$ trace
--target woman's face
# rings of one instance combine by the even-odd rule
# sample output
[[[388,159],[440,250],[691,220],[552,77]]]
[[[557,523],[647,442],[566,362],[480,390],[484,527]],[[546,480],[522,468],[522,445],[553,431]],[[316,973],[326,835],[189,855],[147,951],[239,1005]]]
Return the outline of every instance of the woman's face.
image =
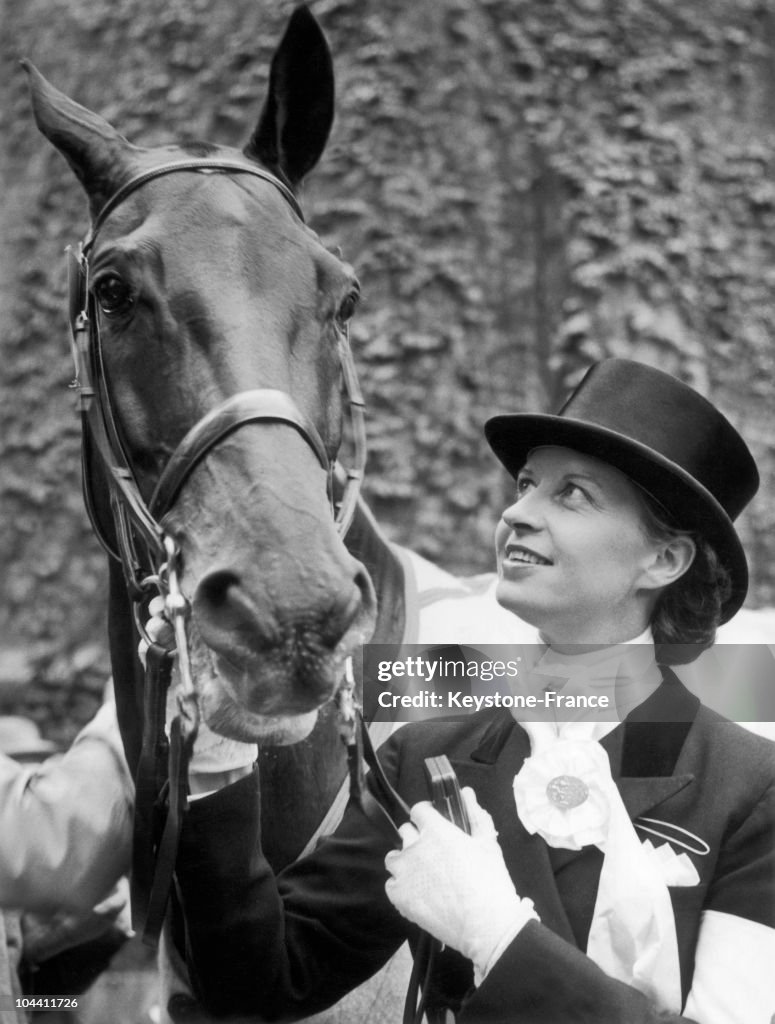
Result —
[[[566,448],[544,447],[533,450],[518,478],[516,500],[504,512],[495,534],[499,573],[497,601],[540,630],[545,639],[555,644],[570,643],[607,644],[630,640],[646,629],[660,585],[653,572],[659,557],[659,544],[647,538],[638,490],[625,475],[601,461]]]

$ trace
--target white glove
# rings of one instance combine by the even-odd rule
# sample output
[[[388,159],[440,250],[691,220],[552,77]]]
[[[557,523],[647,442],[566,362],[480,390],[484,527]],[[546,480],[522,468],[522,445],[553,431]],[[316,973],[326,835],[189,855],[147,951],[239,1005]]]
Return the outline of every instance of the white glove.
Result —
[[[537,918],[530,899],[520,899],[509,876],[491,817],[478,803],[473,790],[465,787],[462,791],[472,828],[470,836],[447,820],[427,802],[418,803],[411,810],[411,823],[400,828],[404,849],[390,852],[384,860],[391,877],[386,884],[386,895],[402,915],[474,962],[476,984],[480,983],[499,956],[528,920]]]
[[[204,722],[200,722],[189,767],[189,785],[192,798],[202,797],[223,787],[250,773],[258,755],[258,747],[221,736],[211,731]],[[151,639],[165,646],[174,645],[174,630],[165,613],[164,598],[157,596],[149,604],[150,618],[146,625],[146,630]],[[168,735],[170,722],[177,712],[173,674],[173,683],[168,691],[166,717]],[[144,666],[148,645],[146,641],[141,640],[138,646],[138,654]]]

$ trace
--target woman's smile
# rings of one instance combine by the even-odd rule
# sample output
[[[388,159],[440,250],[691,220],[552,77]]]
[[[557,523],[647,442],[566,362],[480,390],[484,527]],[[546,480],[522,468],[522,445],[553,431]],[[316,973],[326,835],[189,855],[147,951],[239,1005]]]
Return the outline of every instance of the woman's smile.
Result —
[[[550,560],[532,549],[519,544],[506,543],[502,565],[504,575],[522,569],[537,566],[547,566],[552,564]]]

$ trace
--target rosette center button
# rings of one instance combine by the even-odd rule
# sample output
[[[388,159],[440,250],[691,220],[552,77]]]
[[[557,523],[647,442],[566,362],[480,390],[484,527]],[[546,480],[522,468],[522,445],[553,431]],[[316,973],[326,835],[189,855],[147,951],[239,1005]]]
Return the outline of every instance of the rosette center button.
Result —
[[[563,810],[570,810],[585,802],[589,794],[589,788],[583,780],[575,776],[567,775],[558,775],[551,779],[547,785],[546,790],[547,797],[554,805]]]

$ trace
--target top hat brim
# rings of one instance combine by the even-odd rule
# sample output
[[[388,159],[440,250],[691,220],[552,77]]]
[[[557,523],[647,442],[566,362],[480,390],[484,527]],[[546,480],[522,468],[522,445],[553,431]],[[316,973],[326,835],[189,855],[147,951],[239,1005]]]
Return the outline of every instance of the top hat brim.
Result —
[[[727,622],[743,604],[748,588],[748,570],[745,554],[730,517],[709,490],[676,463],[646,445],[613,430],[570,417],[539,414],[514,414],[493,417],[485,424],[485,435],[493,451],[511,475],[515,478],[524,465],[530,450],[544,446],[566,447],[596,458],[613,466],[654,497],[669,513],[678,529],[695,532],[710,544],[731,576],[731,592],[722,607],[721,622]]]

